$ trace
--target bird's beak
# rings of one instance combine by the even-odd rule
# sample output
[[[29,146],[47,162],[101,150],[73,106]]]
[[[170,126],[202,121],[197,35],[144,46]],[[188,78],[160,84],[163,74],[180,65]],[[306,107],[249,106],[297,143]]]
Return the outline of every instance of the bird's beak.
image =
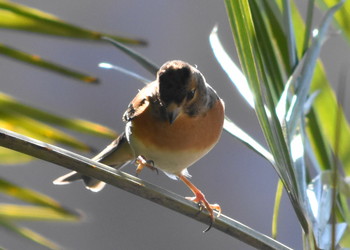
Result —
[[[173,104],[169,106],[168,105],[167,110],[168,120],[170,124],[174,123],[175,121],[178,117],[181,111],[181,107],[178,106],[174,104]]]

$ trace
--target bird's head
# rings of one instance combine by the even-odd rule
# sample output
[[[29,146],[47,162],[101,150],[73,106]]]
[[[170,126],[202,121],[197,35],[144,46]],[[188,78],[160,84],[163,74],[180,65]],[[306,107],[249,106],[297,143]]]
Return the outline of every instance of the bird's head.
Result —
[[[172,124],[180,115],[185,114],[192,116],[198,114],[206,103],[207,99],[207,91],[205,78],[203,76],[196,68],[185,62],[177,60],[167,62],[160,68],[157,74],[157,79],[159,83],[159,98],[161,103],[165,108],[168,120]]]

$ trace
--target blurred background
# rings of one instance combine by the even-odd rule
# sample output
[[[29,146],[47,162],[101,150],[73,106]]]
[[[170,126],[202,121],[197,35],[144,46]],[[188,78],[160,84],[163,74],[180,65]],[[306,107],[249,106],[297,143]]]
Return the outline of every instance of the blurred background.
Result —
[[[226,113],[232,120],[264,145],[264,140],[254,113],[236,91],[214,58],[208,42],[208,37],[213,27],[218,24],[220,38],[228,52],[238,62],[223,1],[197,0],[182,1],[142,0],[98,0],[63,0],[57,1],[27,0],[16,1],[54,14],[66,21],[84,27],[114,34],[140,38],[148,40],[148,47],[132,47],[159,65],[169,60],[180,59],[196,65],[226,103]],[[25,166],[1,166],[2,177],[21,185],[43,192],[70,208],[79,210],[84,216],[80,223],[29,222],[24,224],[54,241],[66,249],[252,249],[248,246],[214,229],[204,234],[205,225],[109,185],[98,194],[87,191],[80,182],[67,186],[53,186],[52,180],[68,171],[59,166],[37,160]],[[109,62],[136,72],[152,80],[152,76],[127,56],[108,44],[65,39],[1,30],[1,42],[40,55],[44,58],[82,70],[100,78],[102,84],[96,85],[86,84],[1,57],[0,58],[1,90],[27,104],[70,117],[77,117],[99,123],[122,132],[124,127],[121,117],[130,101],[143,84],[118,72],[98,68],[99,62]],[[271,235],[271,223],[277,179],[276,173],[269,164],[224,131],[220,142],[210,153],[191,167],[192,180],[206,195],[209,202],[220,204],[224,214],[264,234]],[[340,68],[350,63],[348,45],[335,29],[330,31],[330,38],[325,44],[321,53],[330,81],[336,85]],[[278,240],[294,249],[302,249],[300,226],[288,199],[284,194],[280,214]],[[184,184],[170,179],[161,173],[157,175],[145,169],[139,177],[184,196],[193,195]],[[40,249],[40,246],[0,229],[0,244],[7,249]],[[111,141],[85,136],[80,139],[101,150]],[[135,166],[128,166],[123,169],[133,175]],[[319,23],[322,13],[316,13],[315,26]],[[305,6],[300,0],[301,11]],[[348,97],[345,106],[350,102]]]

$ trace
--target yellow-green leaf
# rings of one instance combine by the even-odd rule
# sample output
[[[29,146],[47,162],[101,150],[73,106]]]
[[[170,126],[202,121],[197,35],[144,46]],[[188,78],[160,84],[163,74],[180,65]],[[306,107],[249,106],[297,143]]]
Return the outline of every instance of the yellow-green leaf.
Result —
[[[78,218],[79,216],[76,212],[68,210],[68,209],[63,207],[56,201],[49,197],[45,195],[30,189],[21,187],[3,179],[0,179],[0,192],[4,194],[23,201],[29,203],[39,206],[46,207],[52,209],[57,212],[68,217],[74,217]]]
[[[281,181],[282,180],[279,180],[277,185],[275,199],[273,215],[272,224],[272,232],[271,232],[273,240],[277,238],[278,229],[277,231],[278,225],[278,219],[280,206],[281,200],[283,193],[283,185]]]
[[[1,147],[0,148],[0,165],[20,164],[26,163],[32,160],[33,158],[27,155],[20,153],[16,151],[11,150]]]
[[[97,83],[98,81],[97,77],[92,76],[79,72],[49,61],[43,59],[38,55],[30,54],[8,46],[0,43],[0,54],[19,61],[27,63],[34,66],[38,67],[69,77],[88,83]]]
[[[61,206],[58,202],[47,196],[27,188],[23,188],[3,179],[0,179],[0,192],[4,194],[28,203],[35,204],[33,205],[24,205],[4,204],[0,204],[0,225],[6,229],[32,241],[33,241],[50,249],[56,249],[60,248],[56,244],[30,229],[19,226],[14,223],[15,220],[23,220],[40,221],[44,220],[49,221],[76,221],[80,219],[80,215],[77,213]]]
[[[50,249],[59,249],[59,246],[53,242],[47,239],[41,235],[27,228],[18,226],[11,221],[0,217],[0,226],[4,227],[4,228],[17,234],[21,236],[37,243]]]
[[[0,206],[0,218],[5,217],[11,220],[29,220],[34,221],[42,220],[51,221],[77,221],[78,219],[75,215],[63,214],[51,208],[39,206],[25,205],[5,204],[1,203]]]
[[[318,61],[315,70],[311,86],[310,92],[319,91],[318,96],[314,99],[313,107],[317,120],[310,120],[310,123],[317,123],[320,128],[322,135],[316,137],[324,136],[334,150],[335,144],[334,134],[336,123],[336,117],[338,110],[338,104],[333,90],[327,78],[321,61]],[[337,126],[341,129],[341,139],[336,143],[339,143],[339,158],[340,158],[346,174],[348,177],[350,174],[350,156],[349,158],[350,150],[350,129],[345,117],[344,113],[341,111],[340,125]],[[300,54],[303,46],[303,38],[305,30],[305,25],[302,18],[295,5],[293,3],[293,21],[298,28],[295,29],[297,42],[297,47]],[[324,151],[319,151],[319,145],[317,145],[317,141],[312,141],[314,150],[318,153],[317,155],[320,159],[325,158]],[[336,17],[339,12],[344,11],[344,6],[343,5],[335,14]],[[329,169],[331,165],[321,165],[325,169]],[[314,135],[310,137],[314,140],[317,139]],[[322,160],[325,164],[330,161]],[[311,133],[316,131],[307,130]],[[350,2],[346,1],[347,5],[348,6]],[[337,5],[340,1],[335,1]]]
[[[140,45],[145,44],[145,41],[138,39],[133,39],[125,37],[102,33],[96,31],[90,30],[73,25],[63,21],[53,15],[44,12],[37,9],[28,7],[24,5],[19,4],[2,0],[0,3],[0,27],[5,28],[33,32],[50,35],[62,36],[70,38],[74,38],[94,40],[99,40],[103,36],[107,36],[123,43],[134,44],[138,44]]]
[[[43,123],[34,120],[21,114],[15,112],[11,110],[0,109],[0,114],[1,118],[0,123],[0,127],[6,128],[13,131],[50,143],[54,142],[59,143],[76,148],[82,150],[90,150],[90,147],[74,138],[58,130]]]
[[[344,34],[350,44],[350,1],[346,1],[340,9],[334,16],[336,23],[341,30],[342,30],[342,34]],[[319,6],[323,9],[328,9],[335,5],[339,3],[339,0],[317,0],[318,6]]]
[[[81,150],[92,150],[89,146],[75,138],[59,130],[46,124],[50,124],[71,130],[96,136],[101,136],[109,138],[114,138],[118,135],[114,131],[102,125],[79,119],[72,119],[66,118],[28,106],[19,102],[13,98],[0,92],[0,112],[1,116],[0,123],[0,127],[8,129],[41,140],[51,143],[60,143]],[[31,157],[9,150],[0,148],[0,160],[1,164],[13,164],[24,163],[32,159]]]
[[[58,115],[35,108],[24,104],[11,97],[10,96],[0,92],[0,110],[9,110],[15,112],[33,119],[39,121],[79,132],[88,134],[96,136],[100,136],[108,138],[114,138],[118,135],[114,131],[104,126],[84,120],[79,119],[65,118]]]

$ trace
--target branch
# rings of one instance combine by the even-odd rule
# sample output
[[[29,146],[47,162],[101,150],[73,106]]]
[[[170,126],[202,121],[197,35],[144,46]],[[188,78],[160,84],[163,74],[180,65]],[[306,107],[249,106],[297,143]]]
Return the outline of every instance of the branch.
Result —
[[[64,167],[92,177],[151,201],[199,221],[205,223],[209,223],[209,218],[208,214],[203,212],[198,213],[198,207],[194,203],[187,200],[183,197],[154,185],[128,174],[98,162],[93,161],[85,157],[52,145],[0,128],[0,145],[7,148],[38,158]],[[222,215],[214,221],[213,227],[223,232],[244,242],[249,245],[259,249],[291,249],[282,244],[224,215]]]

